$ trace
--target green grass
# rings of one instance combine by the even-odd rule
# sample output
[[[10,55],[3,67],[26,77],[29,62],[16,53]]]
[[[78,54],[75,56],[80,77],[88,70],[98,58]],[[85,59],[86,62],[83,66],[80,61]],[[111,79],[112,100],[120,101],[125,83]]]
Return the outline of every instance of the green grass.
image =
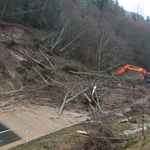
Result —
[[[24,78],[25,81],[27,81],[31,78],[27,75],[25,75]]]
[[[22,65],[28,69],[29,71],[32,67],[32,63],[26,62],[28,61],[23,61]]]
[[[6,90],[10,90],[11,87],[11,89],[15,89],[15,88],[13,84],[10,79],[6,79],[5,82],[0,81],[0,90],[3,90],[1,91]]]
[[[9,149],[12,150],[48,150],[46,149],[53,150],[68,150],[70,149],[77,150],[81,149],[82,145],[84,144],[87,139],[88,138],[78,136],[77,131],[78,130],[84,130],[84,127],[81,125],[74,125],[74,126],[67,128],[61,130],[50,134],[35,140],[32,140],[29,144],[28,146],[23,144],[16,147]]]
[[[33,48],[35,48],[35,45],[32,43],[28,43],[28,45],[27,43],[28,47],[32,49]]]
[[[48,54],[51,56],[55,56],[54,55],[53,51],[49,50]]]
[[[10,79],[7,79],[6,81],[9,86],[13,89],[15,89],[14,85],[13,84]]]
[[[125,149],[128,148],[129,148],[136,144],[137,143],[137,139],[134,137],[132,137],[130,141],[126,144]]]
[[[25,75],[28,74],[23,70],[19,70],[18,73]]]
[[[34,41],[34,38],[29,39],[27,38],[21,38],[23,39],[18,38],[17,40],[22,40],[30,42],[28,41]]]

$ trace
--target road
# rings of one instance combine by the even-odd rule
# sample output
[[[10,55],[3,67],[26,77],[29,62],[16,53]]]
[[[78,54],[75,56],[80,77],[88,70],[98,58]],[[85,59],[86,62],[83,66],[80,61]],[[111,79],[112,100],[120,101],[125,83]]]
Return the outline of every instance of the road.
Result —
[[[11,131],[9,131],[9,129],[1,123],[0,124],[0,147],[11,143],[14,142],[15,142],[21,139],[20,137],[13,132]],[[7,132],[2,132],[5,131]]]

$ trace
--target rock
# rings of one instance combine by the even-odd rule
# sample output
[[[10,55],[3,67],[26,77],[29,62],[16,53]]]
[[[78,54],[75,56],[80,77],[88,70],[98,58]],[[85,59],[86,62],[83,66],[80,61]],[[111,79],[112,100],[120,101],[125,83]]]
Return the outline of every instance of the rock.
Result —
[[[124,108],[124,113],[130,112],[131,110],[131,108]]]
[[[124,115],[120,113],[117,113],[116,116],[119,117],[124,117]]]
[[[117,122],[119,123],[127,123],[128,122],[128,118],[124,118],[126,119],[122,119]]]
[[[129,122],[133,123],[137,123],[137,121],[135,117],[130,117],[129,120]]]

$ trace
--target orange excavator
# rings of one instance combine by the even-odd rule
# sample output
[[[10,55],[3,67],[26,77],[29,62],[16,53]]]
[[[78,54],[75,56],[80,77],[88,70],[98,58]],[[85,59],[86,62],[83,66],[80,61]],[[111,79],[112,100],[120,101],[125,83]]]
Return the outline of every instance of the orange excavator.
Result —
[[[143,73],[143,78],[142,79],[148,82],[150,82],[150,72],[148,72],[144,69],[140,67],[135,66],[127,64],[126,66],[122,67],[116,71],[115,70],[115,74],[119,75],[125,71],[125,70],[129,70],[138,71]]]

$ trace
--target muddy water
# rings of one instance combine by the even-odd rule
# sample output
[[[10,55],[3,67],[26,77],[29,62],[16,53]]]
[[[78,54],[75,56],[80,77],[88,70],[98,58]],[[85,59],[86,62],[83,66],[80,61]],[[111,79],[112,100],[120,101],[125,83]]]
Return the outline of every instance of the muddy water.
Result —
[[[5,145],[8,144],[15,142],[21,139],[20,137],[13,132],[11,131],[5,126],[1,123],[0,124],[0,147]]]

